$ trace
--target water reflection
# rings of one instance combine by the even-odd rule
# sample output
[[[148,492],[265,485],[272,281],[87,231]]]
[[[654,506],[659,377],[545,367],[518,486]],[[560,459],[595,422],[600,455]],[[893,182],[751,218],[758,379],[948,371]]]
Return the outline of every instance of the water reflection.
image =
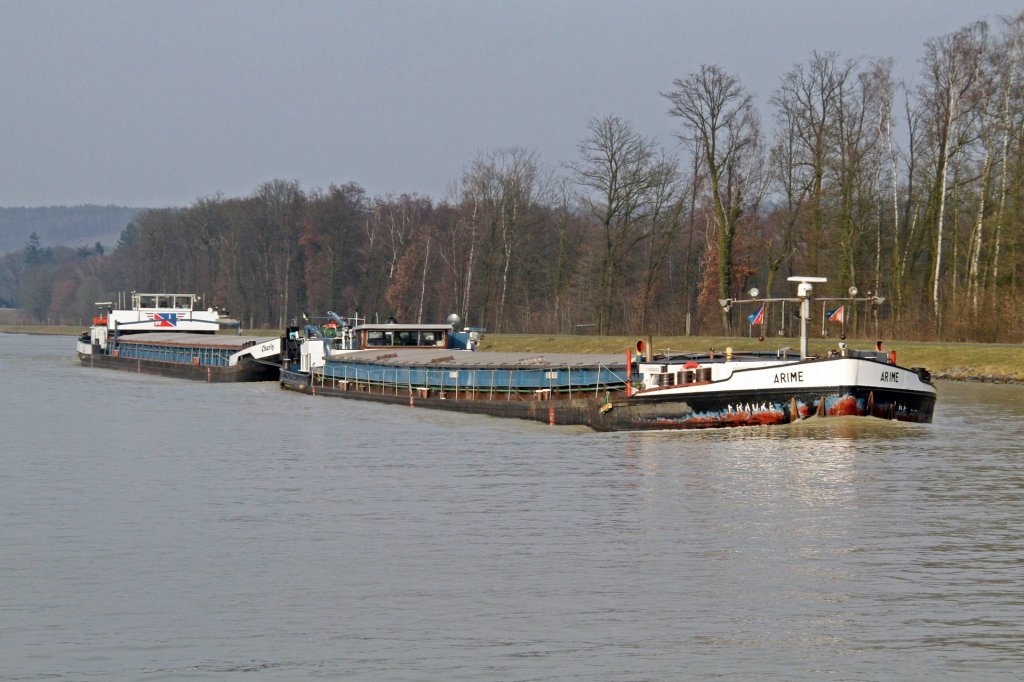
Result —
[[[1024,664],[1024,650],[1020,646],[1024,536],[1018,521],[1024,509],[1024,474],[1019,460],[1024,389],[1018,386],[943,385],[934,425],[924,425],[851,418],[806,420],[786,427],[674,434],[640,433],[623,436],[624,457],[632,463],[652,529],[674,529],[676,542],[698,546],[683,564],[685,575],[699,577],[701,587],[713,593],[722,612],[742,615],[726,631],[703,636],[706,645],[724,651],[795,651],[803,644],[834,652],[835,657],[821,669],[849,670],[850,660],[916,660],[903,674],[924,678],[940,671],[1007,674]]]

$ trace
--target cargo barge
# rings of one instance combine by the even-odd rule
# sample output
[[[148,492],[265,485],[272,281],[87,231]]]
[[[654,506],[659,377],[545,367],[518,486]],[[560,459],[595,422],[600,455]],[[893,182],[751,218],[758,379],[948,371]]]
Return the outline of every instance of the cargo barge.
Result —
[[[304,393],[534,420],[552,424],[584,425],[599,431],[684,429],[781,424],[811,417],[860,416],[925,423],[931,421],[937,392],[926,369],[899,367],[894,354],[880,350],[858,351],[841,344],[822,358],[807,353],[807,325],[813,282],[825,281],[820,278],[791,278],[800,283],[797,299],[801,313],[801,348],[798,356],[785,349],[770,353],[654,354],[649,341],[620,356],[555,354],[469,353],[459,348],[456,325],[412,326],[364,325],[345,329],[335,340],[322,339],[315,331],[290,340],[282,362],[281,387]]]
[[[112,304],[100,304],[108,307],[105,313],[95,318],[91,327],[77,338],[77,354],[83,365],[211,382],[270,381],[279,379],[282,339],[277,337],[216,334],[229,321],[213,308],[197,309],[198,296],[194,294],[146,294],[132,293],[130,309],[114,309]]]

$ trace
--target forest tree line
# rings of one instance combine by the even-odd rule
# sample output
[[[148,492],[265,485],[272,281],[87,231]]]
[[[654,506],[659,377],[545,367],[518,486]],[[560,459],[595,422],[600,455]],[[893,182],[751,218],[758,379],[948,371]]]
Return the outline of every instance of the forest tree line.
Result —
[[[664,147],[615,114],[590,120],[575,158],[549,168],[537,152],[514,146],[478,154],[445,200],[405,194],[370,198],[357,183],[307,190],[286,179],[267,182],[246,197],[203,197],[187,207],[144,211],[125,228],[115,249],[48,247],[30,238],[23,251],[0,257],[0,298],[36,320],[67,324],[87,321],[95,301],[110,300],[116,290],[194,292],[227,309],[247,327],[281,327],[302,316],[335,312],[431,323],[455,311],[468,323],[501,333],[749,333],[744,309],[723,310],[718,299],[739,298],[755,284],[765,296],[792,296],[791,274],[829,277],[817,293],[838,296],[852,287],[887,299],[881,309],[850,305],[848,328],[889,337],[1020,341],[1024,322],[1016,302],[1024,291],[1024,87],[1024,18],[1023,14],[990,24],[981,21],[926,42],[916,83],[895,83],[892,60],[856,60],[817,51],[785,73],[761,111],[738,77],[713,64],[676,79],[661,94],[680,143]],[[773,309],[761,334],[792,333],[792,319]]]

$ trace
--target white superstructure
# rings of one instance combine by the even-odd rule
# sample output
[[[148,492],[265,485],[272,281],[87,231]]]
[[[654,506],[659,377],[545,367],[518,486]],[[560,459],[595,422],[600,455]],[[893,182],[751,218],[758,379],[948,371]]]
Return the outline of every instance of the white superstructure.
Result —
[[[121,310],[110,309],[105,313],[94,318],[90,333],[90,344],[105,350],[110,335],[143,332],[173,332],[214,333],[220,329],[221,314],[215,309],[197,310],[196,305],[201,298],[195,294],[131,293],[131,309]]]

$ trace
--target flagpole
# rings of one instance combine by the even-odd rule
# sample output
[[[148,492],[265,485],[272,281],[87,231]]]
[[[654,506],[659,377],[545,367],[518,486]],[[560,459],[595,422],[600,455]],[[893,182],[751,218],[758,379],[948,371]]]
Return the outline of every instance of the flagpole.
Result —
[[[800,319],[799,330],[802,360],[808,357],[808,345],[807,332],[812,319],[811,301],[820,301],[822,305],[822,335],[826,335],[827,321],[840,321],[841,325],[841,332],[845,337],[845,305],[841,305],[833,311],[839,319],[833,320],[825,305],[827,301],[841,301],[854,303],[860,301],[869,301],[874,308],[883,304],[886,299],[876,295],[860,298],[856,297],[856,287],[849,288],[850,297],[814,297],[812,284],[826,282],[827,278],[817,277],[804,277],[792,276],[786,279],[792,282],[798,282],[797,297],[758,298],[756,288],[752,288],[750,292],[751,299],[718,299],[724,310],[730,310],[734,304],[761,303],[763,307],[748,317],[748,335],[752,336],[752,328],[756,322],[761,324],[763,333],[766,327],[764,315],[768,314],[767,303],[781,301],[780,333],[787,334],[786,301],[800,304],[797,315]],[[876,313],[875,317],[876,337],[878,322]]]

